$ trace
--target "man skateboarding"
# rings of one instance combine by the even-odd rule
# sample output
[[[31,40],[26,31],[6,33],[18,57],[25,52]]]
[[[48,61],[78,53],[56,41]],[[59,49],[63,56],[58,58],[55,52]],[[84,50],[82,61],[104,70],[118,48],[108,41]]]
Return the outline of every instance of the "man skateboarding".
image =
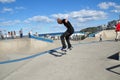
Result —
[[[60,39],[61,39],[62,46],[61,50],[65,50],[66,48],[71,49],[72,47],[70,41],[70,36],[74,33],[74,29],[70,22],[66,19],[62,19],[58,18],[57,20],[58,24],[64,24],[64,26],[68,29],[61,35]],[[65,39],[68,45],[67,47],[65,41]]]

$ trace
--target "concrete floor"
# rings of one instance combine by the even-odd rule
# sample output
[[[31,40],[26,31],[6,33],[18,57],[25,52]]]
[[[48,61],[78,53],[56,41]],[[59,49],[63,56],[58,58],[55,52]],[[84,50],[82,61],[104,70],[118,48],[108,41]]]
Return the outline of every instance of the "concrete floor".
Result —
[[[6,63],[4,64],[0,64],[0,80],[120,80],[120,61],[113,59],[107,58],[115,54],[119,51],[120,51],[120,41],[118,42],[113,41],[111,40],[112,41],[94,42],[80,42],[77,44],[73,45],[73,49],[70,51],[68,51],[66,55],[62,55],[61,54],[59,53],[53,52],[51,55],[50,52],[49,51],[45,52],[43,50],[44,54],[35,56],[36,57],[28,58],[27,58],[21,61],[18,60],[18,61]],[[30,54],[25,57],[27,57],[32,55],[36,55],[34,54]],[[60,56],[55,56],[55,55],[60,55]],[[58,44],[60,43],[58,42],[57,42]],[[55,47],[54,45],[53,49]],[[41,53],[40,51],[39,55]],[[54,56],[52,54],[55,54]],[[16,57],[13,55],[12,55],[12,56]],[[17,54],[16,58],[18,56]],[[38,54],[37,52],[36,54]],[[20,58],[22,58],[21,56]]]

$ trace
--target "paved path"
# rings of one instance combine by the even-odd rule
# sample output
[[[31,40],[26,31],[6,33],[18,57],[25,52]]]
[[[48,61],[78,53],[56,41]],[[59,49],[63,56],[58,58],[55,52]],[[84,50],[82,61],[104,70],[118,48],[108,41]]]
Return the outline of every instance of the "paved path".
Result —
[[[96,42],[82,43],[74,45],[74,46],[73,50],[67,52],[67,54],[60,57],[56,57],[56,56],[50,54],[49,52],[43,55],[39,56],[33,58],[18,62],[11,63],[5,64],[0,64],[0,80],[120,80],[120,61],[112,59],[108,59],[108,57],[116,53],[120,50],[120,42],[109,41],[106,41],[102,42]]]

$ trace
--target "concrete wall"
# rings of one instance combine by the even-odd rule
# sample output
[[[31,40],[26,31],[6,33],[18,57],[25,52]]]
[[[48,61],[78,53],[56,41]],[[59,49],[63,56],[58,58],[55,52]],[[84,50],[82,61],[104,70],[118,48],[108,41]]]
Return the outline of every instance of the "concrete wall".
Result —
[[[101,37],[99,36],[102,35],[102,38],[106,40],[108,40],[115,39],[116,35],[116,34],[115,30],[105,30],[103,31],[102,31],[96,34],[95,37],[97,38]]]
[[[0,52],[3,54],[17,53],[21,54],[25,53],[29,53],[27,54],[38,52],[43,49],[47,47],[48,45],[48,43],[41,41],[27,38],[22,38],[24,39],[18,39],[4,40],[0,41],[1,49],[0,47]]]

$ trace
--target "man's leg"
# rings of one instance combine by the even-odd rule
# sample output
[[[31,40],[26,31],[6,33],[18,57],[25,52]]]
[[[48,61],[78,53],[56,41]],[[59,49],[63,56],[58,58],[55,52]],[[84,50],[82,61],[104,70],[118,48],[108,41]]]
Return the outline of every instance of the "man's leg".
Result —
[[[60,38],[61,39],[62,49],[65,49],[66,47],[65,40],[66,32],[62,34]]]
[[[120,40],[120,31],[118,31],[117,39]]]
[[[68,46],[68,48],[71,48],[72,47],[70,41],[70,36],[73,34],[67,33],[66,38],[65,36]]]
[[[119,36],[119,32],[116,32],[116,39],[114,40],[118,41]]]

